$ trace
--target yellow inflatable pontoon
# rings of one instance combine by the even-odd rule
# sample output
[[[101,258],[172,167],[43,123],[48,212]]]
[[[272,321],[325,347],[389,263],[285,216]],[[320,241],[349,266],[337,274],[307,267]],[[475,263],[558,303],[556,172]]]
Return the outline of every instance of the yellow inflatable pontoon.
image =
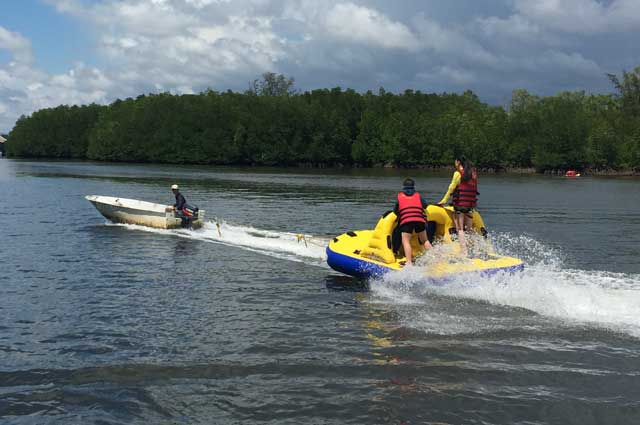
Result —
[[[393,231],[397,228],[397,216],[391,210],[382,216],[373,230],[364,230],[348,232],[334,238],[326,249],[328,265],[335,270],[356,277],[365,279],[403,268],[406,259],[402,252],[399,233]],[[429,265],[425,267],[425,278],[442,283],[456,276],[475,273],[486,276],[500,272],[513,273],[525,269],[520,259],[495,254],[488,241],[485,241],[483,254],[468,258],[453,254],[454,259],[430,259]],[[452,235],[457,234],[453,220],[453,207],[444,207],[430,204],[426,209],[427,215],[427,233],[433,245],[452,243]],[[473,214],[473,230],[478,234],[487,237],[487,232],[481,215],[476,210]],[[413,252],[419,256],[425,250],[418,244],[417,237],[413,236],[412,241]],[[452,251],[459,250],[457,244],[452,246]]]

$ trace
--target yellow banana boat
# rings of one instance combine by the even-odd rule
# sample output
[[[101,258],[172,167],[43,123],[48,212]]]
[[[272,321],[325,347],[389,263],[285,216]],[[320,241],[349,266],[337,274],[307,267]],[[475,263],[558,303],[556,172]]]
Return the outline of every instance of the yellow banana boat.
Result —
[[[335,270],[359,278],[370,278],[403,268],[406,260],[401,250],[399,233],[393,231],[397,228],[397,215],[390,210],[382,216],[373,230],[364,230],[348,232],[334,238],[326,249],[328,265]],[[441,283],[464,274],[477,274],[485,276],[501,272],[512,273],[521,271],[525,268],[521,259],[495,254],[488,240],[485,240],[482,254],[469,258],[455,255],[456,249],[459,253],[459,246],[456,242],[451,247],[454,254],[445,259],[432,259],[425,268],[425,278],[436,283]],[[427,218],[427,233],[430,241],[436,246],[440,244],[453,244],[452,235],[457,234],[453,218],[453,207],[430,205],[426,208]],[[487,239],[487,233],[482,217],[476,210],[473,214],[473,231]],[[412,241],[413,252],[418,256],[425,251],[414,234]]]

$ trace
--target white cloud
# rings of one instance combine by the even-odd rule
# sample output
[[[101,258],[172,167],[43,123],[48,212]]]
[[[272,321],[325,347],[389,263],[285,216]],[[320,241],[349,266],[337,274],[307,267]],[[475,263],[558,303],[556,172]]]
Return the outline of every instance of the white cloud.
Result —
[[[13,97],[15,104],[22,105],[26,109],[38,109],[56,106],[62,104],[72,104],[103,103],[108,101],[107,92],[113,88],[113,83],[100,71],[80,63],[71,70],[65,74],[50,75],[35,71],[21,82],[22,90],[18,90],[19,94]]]
[[[465,34],[463,29],[457,28],[446,28],[431,18],[423,14],[419,14],[413,20],[418,32],[422,48],[432,51],[440,55],[439,59],[448,63],[456,63],[460,61],[467,61],[478,66],[484,66],[491,67],[495,66],[498,60],[495,54],[470,37]]]
[[[274,69],[274,64],[282,57],[284,42],[273,32],[271,16],[263,16],[254,12],[265,4],[260,0],[244,2],[245,10],[227,1],[186,1],[137,0],[128,2],[106,1],[86,5],[70,0],[49,0],[61,11],[67,12],[93,23],[101,35],[99,42],[100,48],[113,64],[127,70],[130,75],[140,76],[142,81],[148,81],[147,87],[173,88],[182,86],[197,87],[212,85],[230,78],[233,72],[246,78]]]
[[[33,60],[30,42],[20,34],[9,31],[1,26],[0,27],[0,49],[7,49],[11,51],[15,60],[24,63],[29,63]]]
[[[65,104],[84,104],[94,102],[104,103],[108,101],[110,92],[114,87],[113,82],[101,71],[95,68],[88,67],[81,63],[77,64],[67,73],[52,75],[36,68],[32,62],[33,57],[30,42],[20,34],[10,32],[0,26],[0,48],[8,49],[12,56],[9,63],[0,68],[0,98],[2,105],[2,111],[0,115],[0,130],[5,131],[9,130],[18,116],[31,113],[35,110]]]
[[[542,31],[539,25],[528,20],[520,15],[512,15],[506,19],[503,19],[493,16],[485,18],[479,18],[478,22],[485,37],[508,37],[510,42],[514,40],[524,41],[530,41],[539,39],[539,37],[544,35],[544,31]]]
[[[114,25],[126,31],[134,31],[139,35],[154,37],[170,37],[178,33],[183,33],[186,29],[198,22],[197,16],[192,16],[175,7],[170,2],[144,1],[135,1],[133,2],[113,2],[97,6],[93,10],[90,16],[98,23],[104,25]]]
[[[326,17],[326,28],[329,33],[341,39],[361,43],[388,48],[396,48],[414,51],[419,48],[418,41],[406,25],[391,20],[383,14],[374,9],[356,5],[352,3],[339,3],[329,10]]]
[[[516,9],[520,15],[539,23],[543,27],[566,33],[589,34],[605,32],[637,31],[640,26],[640,0],[613,0],[608,5],[603,2],[594,0],[539,0],[535,1],[525,0],[516,0]]]
[[[281,72],[294,76],[301,89],[338,86],[375,90],[380,84],[393,91],[409,88],[443,91],[474,89],[483,100],[496,101],[516,87],[540,87],[544,94],[580,86],[588,90],[601,80],[607,85],[602,64],[607,63],[609,73],[632,68],[640,54],[640,49],[635,47],[640,25],[640,0],[503,0],[500,9],[479,8],[474,0],[459,0],[455,2],[384,2],[374,0],[42,0],[58,12],[91,28],[87,36],[92,38],[100,68],[70,63],[66,72],[51,72],[37,68],[30,41],[22,35],[0,27],[0,48],[9,53],[11,61],[0,65],[0,100],[7,110],[0,116],[0,130],[8,130],[16,116],[40,108],[65,103],[109,102],[115,99],[158,90],[185,93],[197,92],[206,88],[244,90],[250,81],[266,71]],[[607,35],[629,42],[615,44],[620,53],[607,48]],[[598,53],[593,46],[598,40],[604,53]]]
[[[431,70],[421,72],[416,75],[418,80],[422,80],[430,84],[436,84],[444,79],[451,81],[457,86],[464,89],[470,84],[475,82],[477,78],[474,72],[462,68],[451,66],[438,66]]]

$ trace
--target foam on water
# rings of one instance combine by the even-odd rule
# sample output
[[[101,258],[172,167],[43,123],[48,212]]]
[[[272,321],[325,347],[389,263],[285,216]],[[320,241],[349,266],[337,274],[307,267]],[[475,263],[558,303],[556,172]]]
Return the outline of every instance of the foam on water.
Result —
[[[521,308],[555,320],[559,324],[583,324],[640,337],[640,275],[572,269],[563,267],[562,252],[525,235],[492,234],[492,243],[498,253],[519,258],[525,262],[525,271],[517,274],[499,274],[489,277],[459,278],[438,287],[424,282],[424,269],[432,261],[456,257],[456,245],[436,246],[431,254],[420,259],[414,267],[407,267],[398,273],[391,273],[370,282],[371,301],[397,307],[406,326],[444,334],[466,333],[484,330],[489,326],[494,329],[518,326],[499,315],[484,319],[459,307],[473,300],[494,305]],[[302,240],[299,234],[266,230],[224,222],[220,224],[220,234],[215,222],[206,222],[203,228],[195,231],[154,229],[143,226],[115,224],[130,229],[175,236],[236,247],[278,258],[326,267],[325,249],[329,241],[306,234]],[[481,247],[483,241],[475,241]],[[439,303],[438,299],[450,302]]]
[[[253,227],[238,225],[226,222],[220,222],[218,227],[216,223],[207,221],[202,228],[194,231],[183,229],[156,229],[144,226],[125,224],[114,224],[107,221],[107,225],[122,226],[134,230],[170,235],[196,240],[232,246],[278,258],[324,266],[326,257],[325,249],[329,241],[308,235],[257,229]]]
[[[560,325],[587,325],[623,333],[640,338],[640,275],[563,268],[561,253],[529,237],[504,234],[494,237],[493,243],[499,253],[523,259],[525,263],[525,271],[517,274],[499,274],[489,277],[458,278],[442,286],[424,285],[424,271],[417,265],[372,281],[370,285],[374,301],[396,306],[419,305],[425,308],[399,308],[405,315],[402,320],[409,326],[445,334],[472,332],[486,329],[487,324],[494,329],[521,325],[521,320],[507,321],[494,317],[485,321],[474,316],[465,318],[464,308],[457,308],[452,300],[467,301],[473,300],[494,305],[521,308],[555,320]],[[449,299],[444,310],[439,308],[436,299]],[[458,317],[451,310],[463,310]],[[409,313],[414,317],[405,317]]]

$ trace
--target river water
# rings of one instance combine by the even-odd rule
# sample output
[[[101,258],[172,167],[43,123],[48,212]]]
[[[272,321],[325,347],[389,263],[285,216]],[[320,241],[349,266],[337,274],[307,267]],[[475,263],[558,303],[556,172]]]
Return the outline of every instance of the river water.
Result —
[[[0,159],[0,422],[22,424],[60,423],[213,424],[640,424],[640,183],[639,179],[495,175],[480,176],[481,210],[497,250],[524,259],[525,273],[433,287],[425,286],[409,271],[362,284],[327,268],[323,251],[329,238],[349,230],[372,228],[381,214],[390,208],[406,172],[391,170],[348,170],[241,169],[158,165],[124,165],[63,162],[29,162]],[[188,201],[206,210],[211,221],[200,231],[162,231],[109,223],[82,197],[97,194],[173,203],[169,185],[179,183]],[[450,174],[413,173],[418,189],[429,200],[438,201],[446,189]]]

